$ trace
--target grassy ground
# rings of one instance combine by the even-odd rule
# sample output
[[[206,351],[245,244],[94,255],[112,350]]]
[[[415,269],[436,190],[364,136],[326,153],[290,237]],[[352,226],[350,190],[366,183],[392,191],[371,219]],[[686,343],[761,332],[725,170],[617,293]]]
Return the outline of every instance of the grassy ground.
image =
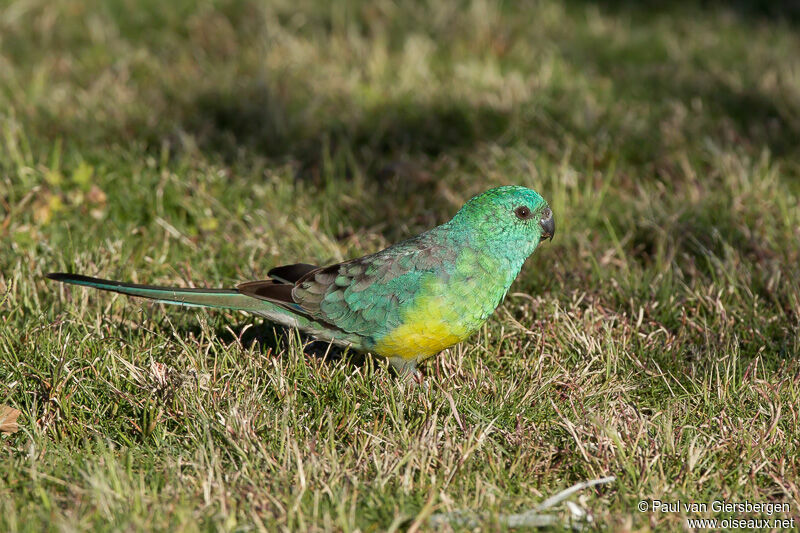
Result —
[[[617,480],[571,497],[598,525],[618,530],[683,529],[686,517],[744,518],[748,513],[641,513],[639,500],[788,502],[796,518],[800,501],[800,209],[800,41],[795,20],[745,2],[669,8],[613,2],[402,2],[252,2],[20,0],[0,5],[0,404],[21,410],[19,432],[0,436],[0,530],[341,530],[432,529],[430,515],[460,510],[480,512],[480,528],[505,529],[501,513],[523,512],[573,483],[614,474]],[[159,284],[223,286],[262,276],[275,264],[299,261],[326,263],[369,252],[447,220],[470,195],[506,182],[532,186],[551,202],[559,233],[529,261],[507,299],[480,333],[428,364],[428,391],[395,380],[380,361],[321,360],[296,337],[241,314],[164,307],[50,283],[42,275],[54,269]],[[566,525],[570,514],[563,502],[553,510]]]

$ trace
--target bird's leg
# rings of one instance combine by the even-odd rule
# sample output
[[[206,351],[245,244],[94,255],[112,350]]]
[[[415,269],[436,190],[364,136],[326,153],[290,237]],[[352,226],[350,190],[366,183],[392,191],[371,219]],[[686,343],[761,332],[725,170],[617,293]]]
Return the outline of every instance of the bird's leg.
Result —
[[[400,378],[404,381],[419,386],[427,391],[428,386],[423,374],[417,366],[417,361],[414,359],[405,359],[397,357],[390,358],[390,362]]]

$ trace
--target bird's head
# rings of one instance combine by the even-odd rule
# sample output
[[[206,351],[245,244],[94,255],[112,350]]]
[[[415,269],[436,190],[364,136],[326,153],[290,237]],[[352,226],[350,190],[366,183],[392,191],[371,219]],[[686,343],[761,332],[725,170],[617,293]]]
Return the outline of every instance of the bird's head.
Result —
[[[467,229],[473,236],[498,252],[509,257],[526,259],[533,252],[541,240],[554,238],[555,224],[552,211],[545,200],[534,190],[520,186],[502,186],[487,191],[469,200],[450,222],[456,226]]]

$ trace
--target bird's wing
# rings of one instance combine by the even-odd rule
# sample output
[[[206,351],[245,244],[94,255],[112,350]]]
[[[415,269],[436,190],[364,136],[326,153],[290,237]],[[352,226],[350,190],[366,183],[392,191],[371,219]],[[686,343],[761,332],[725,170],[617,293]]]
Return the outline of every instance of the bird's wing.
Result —
[[[320,266],[303,263],[296,263],[298,264],[287,265],[276,267],[272,269],[268,272],[268,277],[273,279],[282,283],[293,284],[311,271],[319,269]]]
[[[244,294],[278,303],[345,332],[375,338],[401,324],[401,307],[412,300],[426,279],[447,276],[454,261],[454,249],[423,235],[372,255],[307,271],[292,284],[283,283],[279,280],[254,281],[238,285],[237,289]]]

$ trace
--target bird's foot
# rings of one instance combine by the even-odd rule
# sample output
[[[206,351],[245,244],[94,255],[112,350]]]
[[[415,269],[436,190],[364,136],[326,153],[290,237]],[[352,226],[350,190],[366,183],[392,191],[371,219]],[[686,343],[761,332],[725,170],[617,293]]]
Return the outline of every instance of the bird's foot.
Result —
[[[398,375],[403,381],[426,391],[430,389],[424,375],[417,365],[416,361],[412,360],[404,360],[397,358],[390,359],[390,361]]]
[[[405,377],[413,385],[419,387],[423,390],[427,392],[429,389],[429,385],[423,373],[416,367],[413,372]]]

